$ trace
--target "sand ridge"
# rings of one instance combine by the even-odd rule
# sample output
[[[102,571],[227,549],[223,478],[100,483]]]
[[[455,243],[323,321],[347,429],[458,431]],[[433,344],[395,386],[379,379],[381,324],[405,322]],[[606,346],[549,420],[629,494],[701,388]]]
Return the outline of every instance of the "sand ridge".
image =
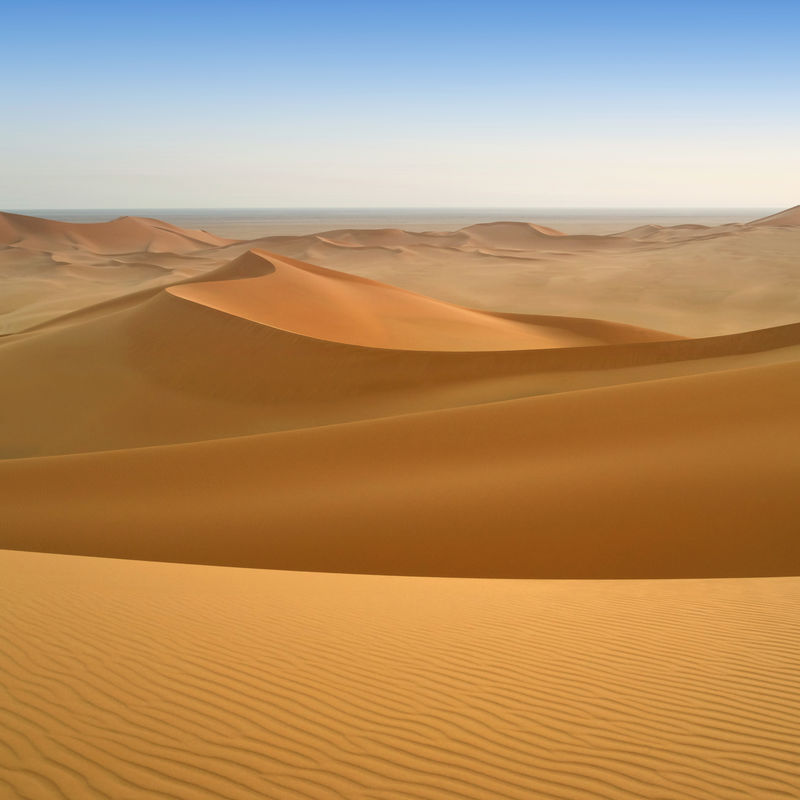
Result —
[[[224,280],[203,280],[171,287],[167,291],[176,296],[239,317],[297,334],[325,340],[371,347],[405,350],[516,350],[606,344],[614,335],[604,338],[598,322],[594,338],[571,328],[567,319],[557,327],[548,327],[521,318],[507,317],[455,306],[370,280],[253,250],[243,256],[249,266],[257,257],[263,261],[262,274],[249,278],[241,277],[238,258],[225,268]],[[628,341],[672,339],[673,335],[650,331],[638,332],[631,326],[626,329]],[[234,274],[239,280],[229,280]]]

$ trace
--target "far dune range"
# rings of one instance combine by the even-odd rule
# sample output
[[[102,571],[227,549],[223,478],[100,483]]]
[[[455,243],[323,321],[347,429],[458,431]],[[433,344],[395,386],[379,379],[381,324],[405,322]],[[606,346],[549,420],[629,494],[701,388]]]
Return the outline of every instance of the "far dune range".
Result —
[[[5,734],[0,733],[0,784],[17,797],[532,797],[788,797],[800,795],[795,751],[800,714],[791,627],[800,572],[800,207],[749,223],[642,227],[609,235],[567,234],[528,222],[479,223],[453,232],[346,230],[238,242],[140,217],[87,225],[0,214],[0,274],[4,279],[0,437],[1,562],[12,608],[2,649]]]
[[[150,219],[125,217],[101,224],[63,223],[15,214],[0,214],[0,277],[8,278],[0,309],[0,333],[17,332],[94,303],[139,290],[150,290],[204,274],[255,248],[386,283],[462,306],[526,314],[598,318],[695,337],[730,333],[796,322],[800,317],[800,282],[795,268],[800,236],[800,209],[796,208],[752,222],[708,226],[688,223],[670,226],[646,225],[608,235],[566,234],[527,222],[500,222],[471,225],[458,231],[415,233],[395,229],[337,230],[298,236],[264,236],[243,242]]]

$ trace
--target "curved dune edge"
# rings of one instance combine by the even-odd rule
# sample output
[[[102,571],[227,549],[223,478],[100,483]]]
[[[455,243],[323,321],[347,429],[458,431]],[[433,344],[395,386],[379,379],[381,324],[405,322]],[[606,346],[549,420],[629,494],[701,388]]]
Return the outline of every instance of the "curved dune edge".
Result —
[[[669,340],[683,338],[665,333],[599,321],[590,326],[582,319],[572,325],[568,318],[557,318],[549,325],[547,318],[496,314],[457,306],[374,281],[258,250],[251,250],[228,265],[197,280],[170,287],[165,290],[175,296],[231,315],[288,332],[321,340],[382,349],[464,351],[497,350],[501,351],[583,346],[624,342]]]
[[[800,540],[797,536],[796,474],[800,474],[800,363],[792,363],[670,379],[257,436],[155,448],[0,462],[0,501],[6,510],[0,547],[140,559],[317,571],[444,576],[570,578],[734,577],[797,574],[800,569]],[[48,503],[41,503],[42,486],[47,486]]]
[[[360,347],[302,337],[232,316],[162,292],[131,305],[115,306],[60,327],[12,338],[0,346],[0,371],[4,375],[4,416],[0,418],[0,456],[14,458],[151,446],[251,435],[542,395],[797,360],[800,341],[800,324],[709,339],[626,343],[602,346],[510,351],[407,351]]]
[[[206,797],[246,800],[402,797],[530,800],[673,798],[794,797],[800,795],[800,687],[794,667],[800,655],[796,633],[800,579],[612,582],[529,582],[423,579],[258,571],[6,552],[0,554],[0,603],[15,613],[0,615],[0,750],[14,756],[0,760],[0,785],[5,796],[42,800],[169,797],[184,800]]]

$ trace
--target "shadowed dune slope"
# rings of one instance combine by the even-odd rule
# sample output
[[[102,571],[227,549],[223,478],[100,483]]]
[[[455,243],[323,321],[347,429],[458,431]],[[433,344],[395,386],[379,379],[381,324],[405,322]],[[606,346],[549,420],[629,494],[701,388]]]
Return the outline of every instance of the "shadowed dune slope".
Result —
[[[800,366],[797,362],[510,401],[319,428],[169,447],[0,462],[0,500],[6,510],[0,547],[133,558],[309,570],[455,576],[612,578],[775,575],[796,574],[800,568],[796,484],[800,468]],[[42,488],[47,487],[48,503],[41,503]]]
[[[0,617],[0,791],[9,798],[102,800],[106,798],[196,800],[431,798],[589,800],[787,798],[800,795],[800,694],[796,624],[800,587],[798,579],[641,582],[536,582],[448,580],[271,572],[0,552],[0,603],[15,610]]]

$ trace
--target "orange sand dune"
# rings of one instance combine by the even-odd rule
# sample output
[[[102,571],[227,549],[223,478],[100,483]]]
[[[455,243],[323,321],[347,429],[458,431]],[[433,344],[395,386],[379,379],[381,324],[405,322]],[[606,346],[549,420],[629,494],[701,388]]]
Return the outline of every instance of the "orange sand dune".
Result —
[[[786,798],[800,795],[800,693],[796,628],[800,583],[796,578],[693,581],[515,581],[399,578],[242,570],[6,552],[0,555],[0,603],[15,613],[0,615],[0,784],[3,797],[43,800],[128,800],[220,798],[302,800],[401,798],[485,800],[583,800]]]
[[[526,321],[522,318],[505,318],[448,304],[365,279],[257,251],[243,257],[249,266],[257,257],[262,259],[261,275],[250,279],[201,281],[168,289],[172,295],[239,317],[304,336],[364,346],[408,350],[509,350],[577,346],[605,343],[619,336],[619,327],[608,323],[609,336],[603,337],[602,323],[598,323],[593,338],[570,328],[567,320],[556,328]],[[677,338],[668,334],[625,328],[629,341]],[[239,270],[247,268],[234,261],[223,273],[224,278],[239,277]]]
[[[800,571],[796,482],[800,461],[800,362],[581,391],[333,426],[179,446],[0,462],[0,496],[7,511],[0,546],[94,555],[306,570],[504,577],[661,577],[787,575]],[[45,485],[49,502],[40,502]]]

